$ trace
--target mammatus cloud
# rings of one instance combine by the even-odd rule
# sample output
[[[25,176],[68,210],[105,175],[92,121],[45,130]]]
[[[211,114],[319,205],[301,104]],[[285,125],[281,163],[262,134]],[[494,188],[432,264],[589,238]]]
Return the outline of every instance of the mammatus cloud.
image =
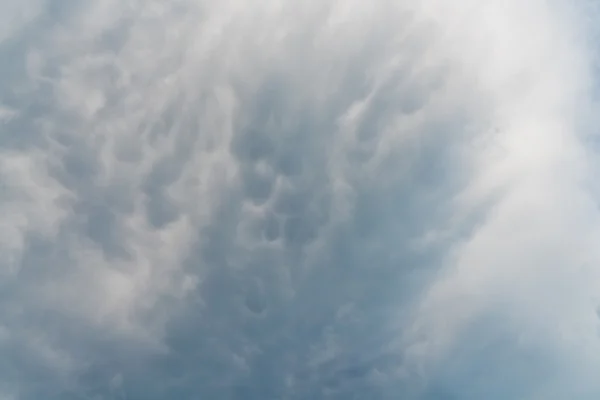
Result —
[[[57,2],[9,0],[0,6],[0,212],[0,399],[163,399],[167,398],[296,399],[320,398],[341,399],[535,399],[596,398],[600,390],[594,375],[600,361],[597,311],[600,301],[595,143],[597,79],[594,2],[582,1],[406,1],[210,2],[201,0]]]

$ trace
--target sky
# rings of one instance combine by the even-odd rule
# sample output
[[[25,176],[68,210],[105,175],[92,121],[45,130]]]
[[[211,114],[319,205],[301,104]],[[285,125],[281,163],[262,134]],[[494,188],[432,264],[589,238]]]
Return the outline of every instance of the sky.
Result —
[[[298,400],[312,399],[507,400],[599,399],[600,395],[600,198],[599,171],[600,3],[596,0],[170,0],[4,0],[0,2],[0,400],[160,400],[165,399]]]

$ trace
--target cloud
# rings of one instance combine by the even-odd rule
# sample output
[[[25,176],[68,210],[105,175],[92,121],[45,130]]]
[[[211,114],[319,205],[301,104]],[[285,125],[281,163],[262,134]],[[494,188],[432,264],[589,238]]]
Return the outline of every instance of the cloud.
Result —
[[[0,390],[15,398],[174,398],[294,399],[317,398],[591,398],[599,392],[593,374],[598,368],[597,225],[593,131],[595,125],[593,24],[584,21],[585,2],[501,1],[396,1],[261,2],[180,0],[170,2],[97,0],[83,4],[48,1],[7,2],[0,10],[11,22],[0,34],[0,170],[1,181]]]

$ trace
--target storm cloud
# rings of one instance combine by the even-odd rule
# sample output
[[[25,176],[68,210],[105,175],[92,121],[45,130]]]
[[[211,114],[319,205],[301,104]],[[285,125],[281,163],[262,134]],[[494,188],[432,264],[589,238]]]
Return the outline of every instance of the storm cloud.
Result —
[[[443,399],[596,399],[600,393],[596,373],[600,367],[600,225],[597,152],[598,108],[598,5],[586,0],[318,1],[95,0],[91,1],[6,0],[0,8],[0,399]]]

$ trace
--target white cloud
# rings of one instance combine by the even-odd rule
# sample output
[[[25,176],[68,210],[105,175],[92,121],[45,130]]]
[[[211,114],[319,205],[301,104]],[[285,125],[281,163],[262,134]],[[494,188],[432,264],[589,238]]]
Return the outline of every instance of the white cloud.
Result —
[[[486,144],[473,165],[473,179],[460,199],[461,206],[470,208],[491,197],[492,202],[485,218],[467,239],[455,245],[443,275],[432,284],[416,312],[415,329],[433,345],[447,346],[461,338],[461,331],[468,328],[471,321],[495,310],[506,312],[505,323],[513,327],[526,347],[542,343],[546,350],[560,357],[562,365],[556,368],[564,372],[559,384],[576,381],[599,361],[594,355],[597,347],[597,266],[598,214],[592,192],[586,184],[596,171],[587,161],[593,150],[584,146],[581,119],[589,106],[588,89],[591,82],[588,54],[577,42],[577,26],[561,16],[559,7],[537,2],[521,3],[503,2],[501,8],[485,5],[475,21],[462,25],[468,38],[457,51],[461,59],[481,60],[476,69],[479,73],[478,83],[491,107],[491,125],[498,128],[486,137]],[[479,40],[487,42],[485,47],[478,44]]]

